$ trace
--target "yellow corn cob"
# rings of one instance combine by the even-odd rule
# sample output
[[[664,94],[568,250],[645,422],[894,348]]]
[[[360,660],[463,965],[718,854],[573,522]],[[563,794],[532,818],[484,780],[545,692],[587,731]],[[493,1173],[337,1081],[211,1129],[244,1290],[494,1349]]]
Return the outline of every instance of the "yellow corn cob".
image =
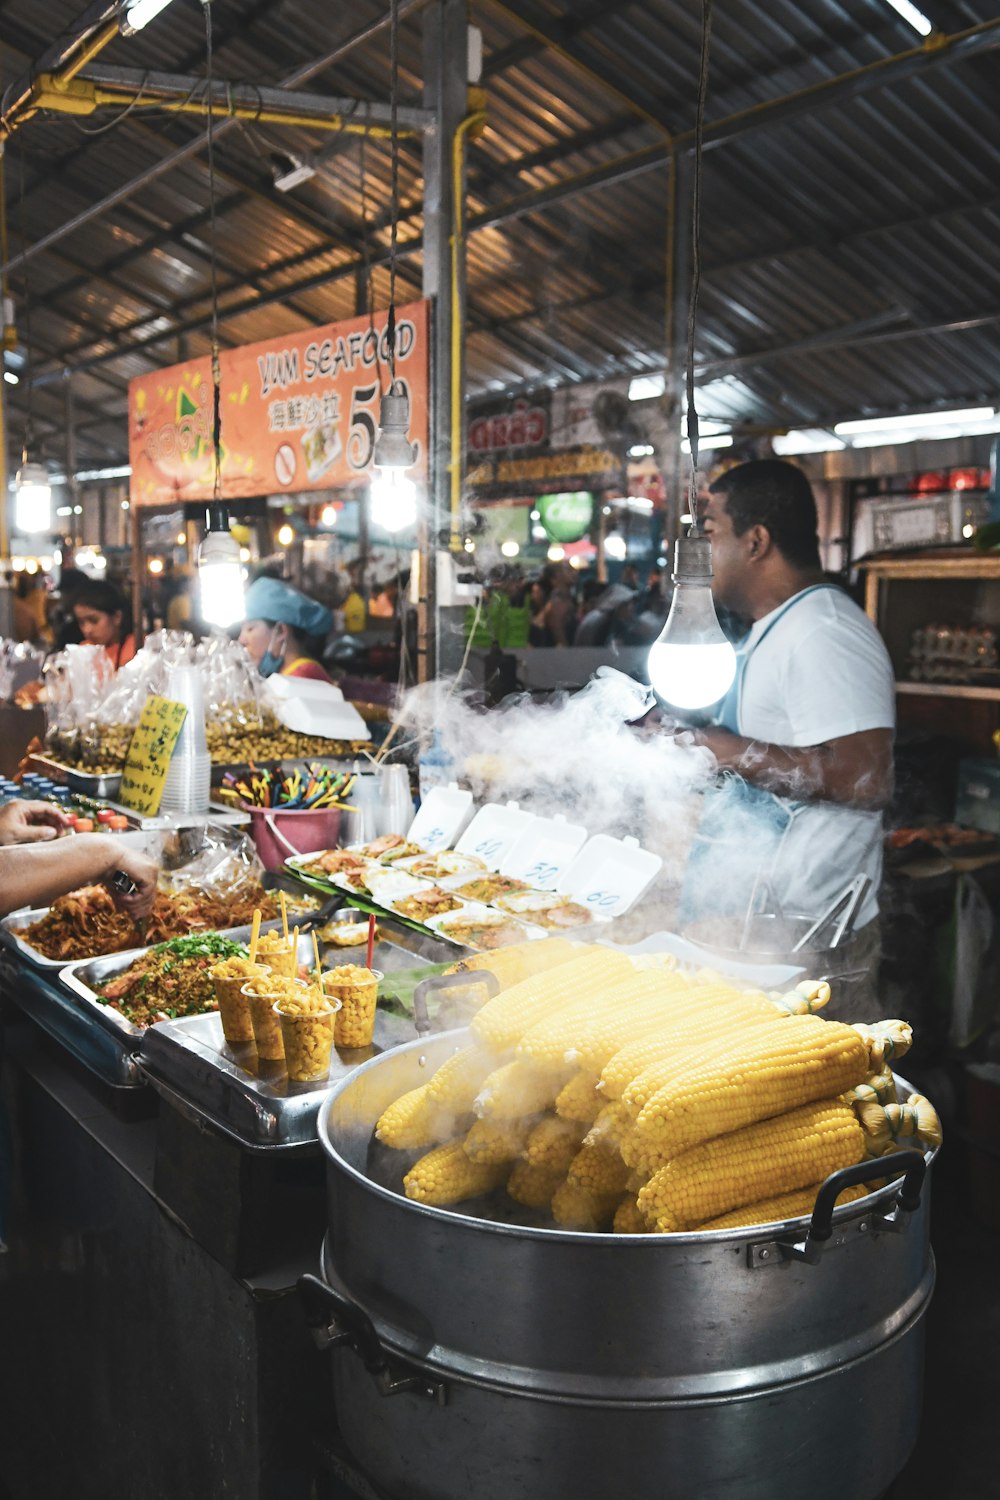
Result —
[[[830,985],[825,981],[817,981],[803,980],[792,991],[784,993],[774,993],[770,996],[778,1006],[792,1014],[816,1013],[829,1002],[831,995]]]
[[[540,1069],[526,1063],[516,1060],[497,1069],[485,1078],[475,1099],[473,1107],[476,1114],[483,1118],[511,1119],[538,1114],[550,1108],[566,1080],[566,1069],[556,1072]]]
[[[627,1046],[660,1035],[665,1038],[688,1028],[696,1035],[717,1030],[723,1035],[726,1017],[772,1020],[781,1014],[766,996],[745,995],[728,988],[709,989],[685,983],[671,994],[665,992],[620,1015],[598,1016],[589,1028],[581,1033],[574,1054],[580,1066],[600,1073],[615,1055]]]
[[[894,1076],[888,1064],[884,1064],[881,1071],[870,1073],[864,1081],[849,1092],[848,1097],[853,1101],[879,1104],[883,1106],[898,1103]]]
[[[455,973],[489,971],[497,980],[500,994],[515,984],[547,971],[578,956],[579,949],[564,938],[555,937],[519,944],[478,954],[454,965],[444,972],[450,974]]]
[[[476,1095],[484,1079],[495,1067],[495,1059],[478,1047],[468,1047],[454,1054],[441,1064],[428,1082],[428,1098],[434,1103],[459,1115],[470,1112]]]
[[[677,970],[678,964],[676,957],[672,954],[667,952],[632,954],[632,965],[640,972],[649,971],[668,972]]]
[[[578,1230],[597,1231],[606,1228],[611,1222],[620,1197],[620,1193],[598,1196],[575,1182],[567,1180],[558,1187],[552,1199],[551,1211],[556,1223],[565,1228]]]
[[[601,1074],[600,1091],[608,1099],[622,1098],[641,1076],[654,1069],[658,1070],[656,1075],[645,1079],[642,1087],[628,1093],[628,1107],[634,1114],[667,1081],[686,1054],[690,1057],[711,1055],[711,1050],[731,1045],[748,1029],[770,1023],[780,1018],[780,1013],[770,1004],[767,1011],[746,1011],[737,1006],[727,1004],[718,1009],[714,1005],[662,1027],[632,1042],[609,1058]]]
[[[869,1052],[870,1064],[869,1072],[879,1072],[885,1064],[890,1064],[906,1055],[912,1044],[912,1029],[908,1023],[893,1018],[866,1024],[857,1024],[853,1027],[863,1039]]]
[[[568,1172],[569,1181],[587,1189],[596,1196],[611,1195],[617,1199],[625,1191],[630,1173],[617,1150],[609,1144],[585,1142],[571,1163]]]
[[[568,1064],[580,1065],[580,1044],[592,1028],[599,1027],[606,1016],[618,1014],[629,1019],[645,1000],[655,998],[667,986],[677,982],[673,975],[639,974],[633,973],[603,986],[599,992],[586,991],[527,1029],[517,1045],[517,1056],[541,1066],[556,1067]]]
[[[547,1116],[535,1125],[528,1135],[523,1154],[528,1164],[543,1170],[557,1172],[564,1176],[573,1158],[579,1150],[584,1130],[578,1122]]]
[[[861,1082],[868,1072],[866,1047],[854,1028],[812,1016],[794,1016],[749,1030],[727,1054],[690,1064],[649,1100],[636,1119],[636,1136],[654,1141],[659,1149],[674,1155],[698,1143],[795,1108],[810,1101],[839,1094]]]
[[[507,1183],[507,1192],[510,1197],[525,1206],[536,1209],[549,1210],[556,1190],[565,1182],[565,1173],[533,1165],[527,1161],[519,1161],[514,1166]]]
[[[658,1170],[638,1195],[638,1207],[659,1232],[684,1232],[743,1206],[823,1180],[832,1172],[864,1159],[864,1136],[851,1106],[838,1099],[827,1099],[709,1140],[677,1155]]]
[[[766,1030],[773,1036],[778,1012],[773,1019],[744,1017],[734,1022],[731,1016],[724,1020],[717,1018],[687,1025],[673,1034],[672,1045],[655,1061],[642,1068],[623,1089],[621,1099],[627,1113],[634,1121],[653,1097],[669,1086],[675,1078],[684,1074],[697,1065],[706,1069],[717,1059],[727,1058],[733,1050],[742,1048],[745,1039],[751,1034],[757,1035]],[[609,1092],[602,1086],[601,1092]]]
[[[711,1231],[769,1223],[811,1215],[820,1184],[816,1183],[806,1188],[764,1199],[722,1215],[697,1226],[700,1231]],[[874,1190],[869,1184],[844,1188],[836,1199],[837,1205],[853,1202]]]
[[[463,1141],[457,1140],[438,1147],[420,1159],[403,1178],[404,1192],[409,1199],[428,1205],[445,1206],[484,1194],[501,1185],[509,1172],[508,1164],[482,1164],[473,1162],[465,1152]]]
[[[581,1072],[574,1075],[558,1094],[555,1103],[556,1114],[565,1120],[589,1124],[596,1118],[604,1102],[597,1090],[597,1075],[587,1072]]]
[[[478,1011],[471,1024],[474,1037],[498,1056],[512,1049],[528,1029],[560,1006],[575,999],[583,992],[595,994],[612,982],[633,973],[627,956],[594,946],[581,949],[580,956],[544,973],[516,984],[491,1000]]]
[[[476,1120],[464,1140],[464,1149],[471,1160],[478,1163],[495,1164],[514,1161],[522,1152],[530,1127],[529,1122],[513,1121]]]
[[[635,1195],[639,1193],[649,1179],[650,1174],[631,1168],[629,1177],[626,1186],[628,1192]]]
[[[603,1107],[584,1139],[585,1144],[593,1146],[601,1145],[609,1147],[617,1152],[624,1137],[631,1128],[631,1123],[620,1102],[612,1102]]]
[[[376,1124],[376,1136],[383,1144],[396,1149],[410,1150],[432,1145],[446,1138],[453,1132],[455,1117],[450,1111],[443,1110],[428,1098],[428,1085],[423,1085],[404,1094],[385,1110]]]
[[[635,1194],[630,1191],[620,1202],[615,1212],[612,1227],[613,1232],[617,1234],[647,1234],[652,1232],[648,1223],[638,1207]]]

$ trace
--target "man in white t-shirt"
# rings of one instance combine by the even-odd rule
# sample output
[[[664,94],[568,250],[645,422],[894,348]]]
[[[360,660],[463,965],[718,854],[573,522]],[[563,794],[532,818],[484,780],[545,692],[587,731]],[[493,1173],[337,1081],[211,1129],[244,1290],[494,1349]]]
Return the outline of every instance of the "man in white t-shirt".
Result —
[[[704,819],[702,848],[696,846],[685,902],[688,912],[744,914],[755,885],[785,914],[819,915],[856,874],[866,873],[872,882],[854,921],[865,940],[864,961],[874,970],[878,954],[877,896],[881,873],[881,814],[893,790],[894,679],[889,655],[873,624],[840,588],[825,581],[819,559],[815,501],[807,477],[792,464],[768,460],[745,463],[725,473],[711,486],[703,514],[704,531],[712,539],[713,593],[717,602],[754,623],[740,650],[736,683],[719,711],[718,725],[695,732],[697,740],[713,751],[721,771],[728,771],[728,805],[720,800],[716,817]]]

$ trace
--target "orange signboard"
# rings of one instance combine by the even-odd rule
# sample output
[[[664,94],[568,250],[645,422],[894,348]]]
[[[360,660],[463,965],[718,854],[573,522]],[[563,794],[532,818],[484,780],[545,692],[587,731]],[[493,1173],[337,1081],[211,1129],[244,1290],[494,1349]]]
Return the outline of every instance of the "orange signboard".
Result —
[[[221,352],[221,494],[227,499],[337,488],[366,482],[378,423],[380,394],[389,384],[386,338],[386,313],[363,317]],[[212,499],[214,467],[211,361],[207,355],[134,379],[129,384],[129,439],[132,504],[146,506]],[[429,372],[428,303],[421,301],[396,309],[396,377],[405,383],[410,399],[410,439],[418,445],[414,478],[426,477]]]

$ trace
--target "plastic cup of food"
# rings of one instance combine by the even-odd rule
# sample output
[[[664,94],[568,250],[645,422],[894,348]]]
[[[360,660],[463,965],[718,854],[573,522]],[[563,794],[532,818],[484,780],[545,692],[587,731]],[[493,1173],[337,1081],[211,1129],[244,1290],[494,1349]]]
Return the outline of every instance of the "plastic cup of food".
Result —
[[[282,976],[269,971],[266,977],[251,978],[243,987],[243,993],[248,1000],[252,1027],[258,1055],[262,1061],[284,1061],[284,1051],[280,1024],[274,1012],[274,1003],[288,995],[304,992],[308,987],[303,981]]]
[[[340,1001],[340,1008],[336,1016],[335,1044],[338,1048],[355,1049],[369,1046],[372,1041],[376,1009],[378,986],[384,975],[379,971],[356,965],[343,965],[330,970],[323,974],[323,990],[328,999]]]
[[[298,968],[298,956],[294,939],[286,939],[281,932],[275,931],[263,935],[258,942],[257,955],[258,962],[266,966],[276,974],[289,978],[296,978]]]
[[[308,1082],[324,1079],[328,1076],[334,1040],[339,1002],[326,996],[316,987],[309,987],[301,996],[287,995],[275,1002],[273,1008],[281,1029],[288,1080],[292,1082]]]
[[[231,1045],[242,1045],[254,1042],[254,1038],[248,997],[243,992],[249,979],[269,976],[270,972],[265,966],[250,963],[248,959],[235,957],[225,960],[214,966],[210,972],[214,985],[225,1041]]]

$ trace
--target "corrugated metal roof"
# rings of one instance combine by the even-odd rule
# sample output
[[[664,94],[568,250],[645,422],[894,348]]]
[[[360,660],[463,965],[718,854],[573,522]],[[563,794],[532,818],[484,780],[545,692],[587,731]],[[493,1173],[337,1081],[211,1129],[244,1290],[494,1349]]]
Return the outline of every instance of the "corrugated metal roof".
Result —
[[[701,300],[696,354],[706,415],[758,424],[823,424],[856,413],[1000,400],[1000,132],[996,131],[1000,52],[929,57],[925,69],[884,82],[877,68],[921,42],[884,0],[731,0],[715,6],[708,124],[812,90],[794,117],[760,115],[756,127],[705,150]],[[700,7],[676,0],[474,0],[471,19],[482,29],[490,124],[468,150],[468,390],[472,393],[662,369],[665,356],[669,136],[693,129],[700,41]],[[126,445],[125,398],[129,378],[207,347],[210,266],[209,177],[203,148],[161,173],[163,158],[201,135],[204,122],[140,102],[128,112],[83,119],[38,115],[15,134],[6,154],[10,254],[54,231],[125,183],[142,179],[133,193],[12,271],[22,345],[30,298],[35,423],[54,459],[63,457],[66,371],[72,371],[84,462],[120,461]],[[389,244],[390,154],[386,141],[247,120],[221,134],[216,146],[218,276],[223,341],[245,343],[354,314],[362,249],[381,259]],[[305,72],[312,92],[385,101],[389,87],[389,32],[383,28],[313,76],[316,60],[386,15],[388,0],[357,0],[349,9],[302,0],[212,0],[216,77],[268,86]],[[94,64],[203,75],[205,50],[201,6],[180,0],[137,37],[113,40]],[[8,0],[0,9],[3,84],[10,85],[87,9],[86,0]],[[399,296],[420,294],[421,258],[405,249],[423,230],[420,142],[400,142]],[[411,7],[400,22],[401,102],[420,102],[423,17]],[[987,0],[926,0],[927,15],[949,34],[997,19]],[[273,188],[271,155],[278,150],[310,157],[317,175],[286,195]],[[11,448],[18,447],[27,390],[9,386]],[[822,86],[859,69],[859,92],[827,101]],[[381,264],[373,274],[377,303],[385,306],[389,279]]]

